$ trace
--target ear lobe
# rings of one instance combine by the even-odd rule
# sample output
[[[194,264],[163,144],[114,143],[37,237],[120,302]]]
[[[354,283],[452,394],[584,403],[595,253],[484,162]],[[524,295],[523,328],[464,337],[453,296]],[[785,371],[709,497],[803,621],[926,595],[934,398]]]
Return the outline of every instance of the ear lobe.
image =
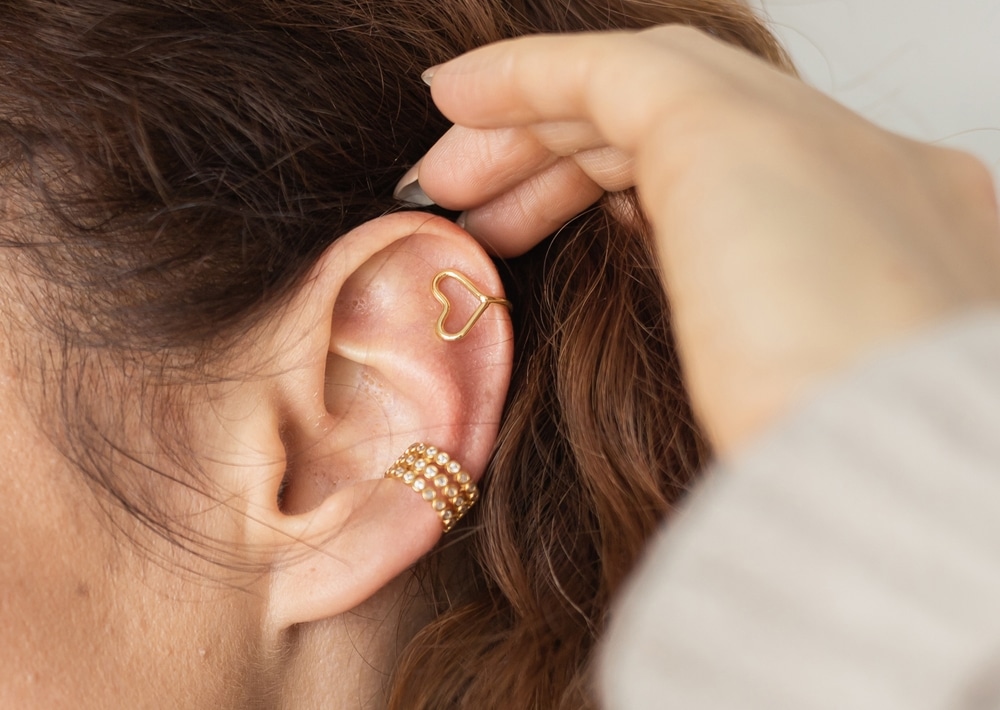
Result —
[[[431,287],[437,274],[447,269],[462,273],[485,294],[502,298],[502,286],[490,258],[470,236],[448,221],[406,212],[373,221],[335,243],[276,328],[289,331],[267,342],[295,344],[278,376],[286,462],[283,502],[257,501],[270,508],[254,536],[274,551],[270,617],[276,628],[326,618],[353,608],[428,552],[442,535],[442,524],[431,505],[402,482],[381,477],[406,446],[421,440],[451,453],[476,478],[483,470],[496,439],[512,363],[512,338],[508,311],[499,305],[486,308],[464,339],[448,342],[434,330],[442,308]],[[440,284],[452,304],[447,330],[459,329],[482,304],[458,284]]]

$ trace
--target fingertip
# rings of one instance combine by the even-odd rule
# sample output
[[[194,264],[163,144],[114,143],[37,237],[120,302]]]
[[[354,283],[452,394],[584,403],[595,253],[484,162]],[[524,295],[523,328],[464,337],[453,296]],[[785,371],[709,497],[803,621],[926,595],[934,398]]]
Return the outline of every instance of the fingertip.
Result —
[[[558,228],[544,222],[530,222],[522,220],[518,223],[510,220],[503,209],[497,210],[495,205],[491,205],[481,210],[471,210],[462,215],[463,220],[460,226],[479,242],[489,254],[504,259],[517,257],[526,253]]]
[[[491,253],[504,258],[516,257],[524,254],[599,200],[604,193],[573,161],[564,159],[488,203],[469,210],[464,215],[464,228]]]

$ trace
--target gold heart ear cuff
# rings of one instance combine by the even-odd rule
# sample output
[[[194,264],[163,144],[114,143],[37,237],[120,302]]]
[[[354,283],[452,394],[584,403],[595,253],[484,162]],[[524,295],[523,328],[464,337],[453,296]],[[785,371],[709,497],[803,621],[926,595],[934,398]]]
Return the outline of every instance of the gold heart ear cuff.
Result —
[[[489,306],[495,304],[512,309],[512,304],[506,299],[489,296],[480,291],[473,282],[464,275],[457,271],[449,269],[439,272],[432,281],[432,292],[434,296],[442,305],[443,309],[436,323],[435,330],[438,336],[443,340],[450,342],[459,340],[465,337],[475,325]],[[448,277],[461,283],[480,303],[465,324],[460,330],[453,332],[448,331],[445,326],[445,322],[451,310],[451,303],[449,299],[440,289],[441,282]]]
[[[428,502],[439,517],[446,534],[459,521],[479,498],[478,488],[470,475],[447,453],[433,446],[418,442],[410,446],[385,473],[385,477],[400,480],[419,494]]]

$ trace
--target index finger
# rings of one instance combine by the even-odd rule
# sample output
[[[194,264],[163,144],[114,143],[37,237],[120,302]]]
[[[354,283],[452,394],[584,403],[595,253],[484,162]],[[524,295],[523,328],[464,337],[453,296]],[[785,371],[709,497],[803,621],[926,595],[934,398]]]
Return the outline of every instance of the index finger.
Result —
[[[691,62],[685,62],[683,52],[670,51],[670,45],[689,45],[707,39],[698,31],[677,26],[662,26],[652,30],[531,36],[508,40],[480,48],[429,70],[425,75],[438,108],[454,123],[475,128],[494,128],[560,121],[585,121],[593,124],[612,146],[631,152],[665,104],[678,100],[693,83]]]

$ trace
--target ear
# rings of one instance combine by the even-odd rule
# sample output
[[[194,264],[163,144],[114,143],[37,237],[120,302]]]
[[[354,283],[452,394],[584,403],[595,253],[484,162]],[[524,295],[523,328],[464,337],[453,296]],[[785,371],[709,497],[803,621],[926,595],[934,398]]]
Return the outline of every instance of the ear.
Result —
[[[510,318],[506,307],[490,306],[464,339],[447,343],[434,329],[442,308],[430,288],[436,274],[449,268],[463,273],[486,294],[502,297],[502,285],[490,258],[470,236],[451,222],[419,213],[399,213],[374,220],[339,239],[325,253],[292,301],[256,335],[258,355],[274,375],[267,378],[266,392],[236,426],[251,430],[236,437],[256,443],[248,457],[260,464],[241,467],[255,472],[256,484],[239,486],[249,500],[247,537],[252,549],[265,550],[271,572],[269,614],[273,630],[334,616],[358,605],[428,552],[442,536],[442,523],[430,504],[401,481],[382,477],[386,470],[408,446],[421,440],[451,453],[476,480],[481,475],[496,439],[513,360]],[[450,278],[441,287],[453,304],[447,330],[458,331],[480,303]]]

